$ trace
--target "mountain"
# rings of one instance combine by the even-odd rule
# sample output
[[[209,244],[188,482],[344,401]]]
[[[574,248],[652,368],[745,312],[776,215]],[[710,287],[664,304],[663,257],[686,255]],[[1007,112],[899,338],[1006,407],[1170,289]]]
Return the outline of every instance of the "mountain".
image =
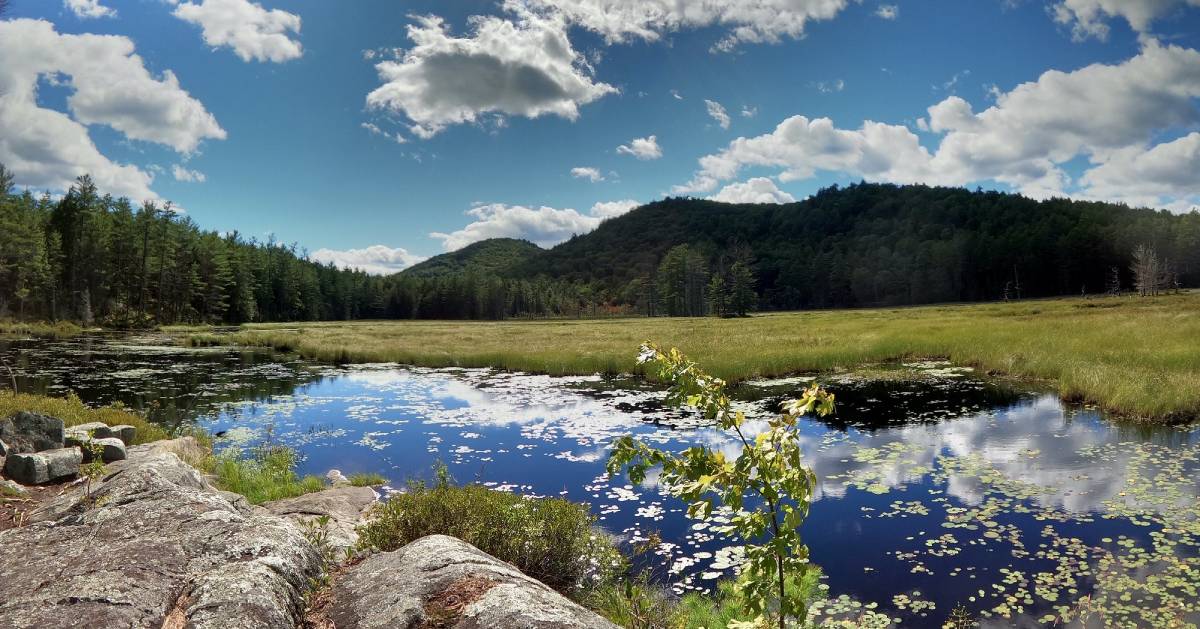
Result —
[[[652,279],[668,250],[685,243],[704,260],[708,272],[727,270],[735,258],[749,260],[755,272],[762,307],[779,309],[906,304],[997,299],[1005,295],[1029,297],[1102,292],[1111,284],[1114,268],[1125,288],[1131,286],[1130,259],[1133,249],[1142,243],[1154,247],[1186,287],[1200,285],[1200,212],[1181,215],[1117,204],[1056,199],[1038,201],[1014,194],[918,185],[861,184],[830,187],[803,201],[783,205],[731,204],[688,198],[667,198],[606,221],[596,229],[545,251],[522,241],[484,241],[454,253],[438,256],[408,271],[431,275],[467,267],[491,269],[507,278],[549,278],[584,284],[615,302],[634,303],[640,280]]]
[[[507,238],[496,238],[477,242],[452,252],[432,257],[401,272],[404,275],[415,277],[429,277],[470,272],[474,272],[481,275],[508,276],[529,260],[545,251],[530,241]]]

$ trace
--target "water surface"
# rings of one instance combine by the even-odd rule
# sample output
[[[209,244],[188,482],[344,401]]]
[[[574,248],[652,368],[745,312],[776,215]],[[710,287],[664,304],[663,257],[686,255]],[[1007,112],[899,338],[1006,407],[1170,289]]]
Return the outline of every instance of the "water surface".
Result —
[[[938,626],[957,604],[994,626],[1036,625],[1091,594],[1100,624],[1162,626],[1173,619],[1198,622],[1200,431],[1194,428],[1147,428],[1112,423],[1093,410],[1065,407],[1052,395],[1015,391],[941,363],[915,363],[922,381],[864,384],[848,376],[823,378],[840,402],[836,418],[801,422],[805,458],[819,479],[818,496],[802,532],[832,598],[821,613],[844,617],[872,609],[908,626]],[[445,462],[458,482],[477,481],[499,489],[587,502],[606,528],[630,543],[661,539],[642,564],[676,592],[707,589],[734,572],[739,559],[736,547],[710,530],[723,516],[704,522],[688,520],[681,503],[663,494],[652,481],[638,488],[603,472],[609,442],[630,433],[661,447],[680,449],[700,443],[736,454],[740,449],[730,436],[688,413],[660,408],[661,392],[635,381],[553,377],[476,369],[422,369],[394,365],[320,366],[270,352],[164,347],[158,338],[93,337],[68,341],[0,342],[0,354],[17,367],[21,388],[61,394],[71,390],[94,404],[121,401],[172,427],[193,422],[221,435],[219,448],[249,448],[269,436],[302,452],[302,472],[379,472],[399,488],[405,479],[428,478],[436,461]],[[754,418],[764,418],[810,379],[786,378],[741,386],[737,402]]]

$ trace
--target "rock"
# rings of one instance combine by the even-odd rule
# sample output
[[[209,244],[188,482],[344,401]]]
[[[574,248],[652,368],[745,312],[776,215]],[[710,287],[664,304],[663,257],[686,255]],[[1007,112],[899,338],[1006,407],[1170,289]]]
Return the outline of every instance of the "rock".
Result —
[[[126,459],[127,455],[125,442],[116,437],[100,438],[90,437],[85,433],[67,431],[65,438],[66,445],[80,448],[83,454],[83,462],[90,462],[92,458],[92,446],[100,447],[102,460],[107,463]]]
[[[13,481],[9,480],[0,479],[0,496],[8,495],[11,496],[23,496],[28,494],[28,491],[21,485]]]
[[[37,452],[62,448],[64,444],[64,429],[62,420],[46,415],[22,411],[6,419],[0,421],[0,437],[14,453],[22,453]]]
[[[93,444],[99,444],[102,449],[101,454],[102,460],[107,463],[127,459],[127,453],[125,444],[120,438],[113,438],[93,439]]]
[[[338,469],[332,469],[327,472],[326,477],[330,484],[336,486],[350,484],[350,480],[346,477]]]
[[[106,424],[102,422],[88,422],[90,423],[78,424],[65,429],[66,434],[69,438],[73,434],[77,434],[85,436],[90,436],[94,438],[110,438],[114,436],[112,429]]]
[[[5,444],[3,440],[0,440],[0,456],[7,456],[9,453],[9,447]]]
[[[162,440],[127,448],[127,453],[130,458],[146,456],[157,453],[172,453],[189,465],[196,466],[207,457],[210,452],[193,437],[187,436],[169,440]]]
[[[615,625],[573,602],[507,564],[458,539],[434,534],[420,539],[394,552],[377,554],[348,569],[334,585],[330,604],[324,613],[338,629],[377,628],[393,627],[414,629],[423,626],[471,628],[488,627],[520,627],[526,629],[615,629]],[[455,599],[455,604],[444,604]]]
[[[35,485],[77,475],[82,461],[82,452],[75,447],[41,451],[36,453],[17,453],[6,458],[5,473],[14,480],[25,485]]]
[[[0,552],[0,627],[26,628],[91,627],[183,627],[233,629],[297,627],[302,610],[304,589],[319,568],[319,557],[294,524],[260,510],[235,506],[216,493],[195,470],[166,448],[137,447],[129,449],[130,459],[109,465],[110,474],[92,487],[90,498],[81,485],[43,505],[25,527],[0,532],[0,549],[22,549],[18,552]]]
[[[345,485],[297,497],[265,503],[261,506],[269,512],[289,519],[300,525],[317,519],[322,516],[329,516],[327,527],[330,545],[339,558],[344,549],[355,547],[358,538],[355,527],[363,523],[366,512],[378,499],[376,494],[370,487],[356,487]]]
[[[134,426],[126,425],[117,425],[109,427],[114,437],[118,438],[126,445],[133,445],[136,435],[136,429]]]

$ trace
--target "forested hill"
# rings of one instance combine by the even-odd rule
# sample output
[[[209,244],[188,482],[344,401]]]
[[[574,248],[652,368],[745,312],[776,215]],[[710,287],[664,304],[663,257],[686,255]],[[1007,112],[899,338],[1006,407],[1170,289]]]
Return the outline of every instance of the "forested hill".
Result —
[[[510,276],[530,259],[542,253],[542,249],[529,241],[509,238],[495,238],[474,243],[455,251],[433,257],[406,269],[401,273],[414,277],[424,277],[471,272],[484,275]]]
[[[427,261],[403,273],[382,277],[314,262],[295,246],[202,230],[186,217],[150,202],[138,206],[103,194],[84,176],[61,198],[13,192],[11,175],[0,164],[0,319],[69,319],[124,327],[178,322],[197,323],[375,318],[485,319],[639,313],[655,315],[741,314],[749,310],[911,304],[1103,292],[1134,287],[1133,253],[1139,249],[1156,286],[1200,286],[1200,214],[1176,215],[1109,204],[1053,200],[1040,203],[1012,195],[920,186],[860,185],[825,190],[807,201],[786,205],[732,205],[692,199],[668,199],[633,210],[548,251],[522,240],[488,240]]]
[[[524,260],[513,275],[520,277],[544,276],[589,284],[623,302],[635,303],[671,248],[686,243],[708,273],[726,271],[737,258],[747,258],[756,274],[761,307],[779,309],[908,304],[999,299],[1007,292],[1011,298],[1104,292],[1110,288],[1115,267],[1124,287],[1130,287],[1130,254],[1141,243],[1153,247],[1186,287],[1200,285],[1200,214],[1179,215],[1112,204],[1058,199],[1039,202],[1018,195],[939,187],[860,184],[826,189],[808,200],[784,205],[735,205],[695,199],[665,199],[604,222],[595,230]]]

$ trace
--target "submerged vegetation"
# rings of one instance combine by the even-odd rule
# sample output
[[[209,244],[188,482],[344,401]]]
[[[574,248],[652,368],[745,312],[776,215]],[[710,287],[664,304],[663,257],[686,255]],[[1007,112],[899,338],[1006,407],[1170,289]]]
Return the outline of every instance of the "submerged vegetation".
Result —
[[[799,372],[840,370],[901,359],[941,358],[993,372],[1052,381],[1063,399],[1093,402],[1116,414],[1158,421],[1190,420],[1200,415],[1200,292],[1149,298],[1111,297],[1089,299],[1071,298],[1019,302],[769,314],[742,319],[692,318],[687,319],[635,318],[612,320],[521,322],[374,322],[252,325],[230,334],[205,333],[183,337],[191,345],[226,344],[273,347],[316,360],[335,362],[395,362],[425,366],[491,367],[552,374],[630,373],[640,369],[626,349],[646,338],[658,338],[706,365],[713,375],[732,381],[788,375]]]

